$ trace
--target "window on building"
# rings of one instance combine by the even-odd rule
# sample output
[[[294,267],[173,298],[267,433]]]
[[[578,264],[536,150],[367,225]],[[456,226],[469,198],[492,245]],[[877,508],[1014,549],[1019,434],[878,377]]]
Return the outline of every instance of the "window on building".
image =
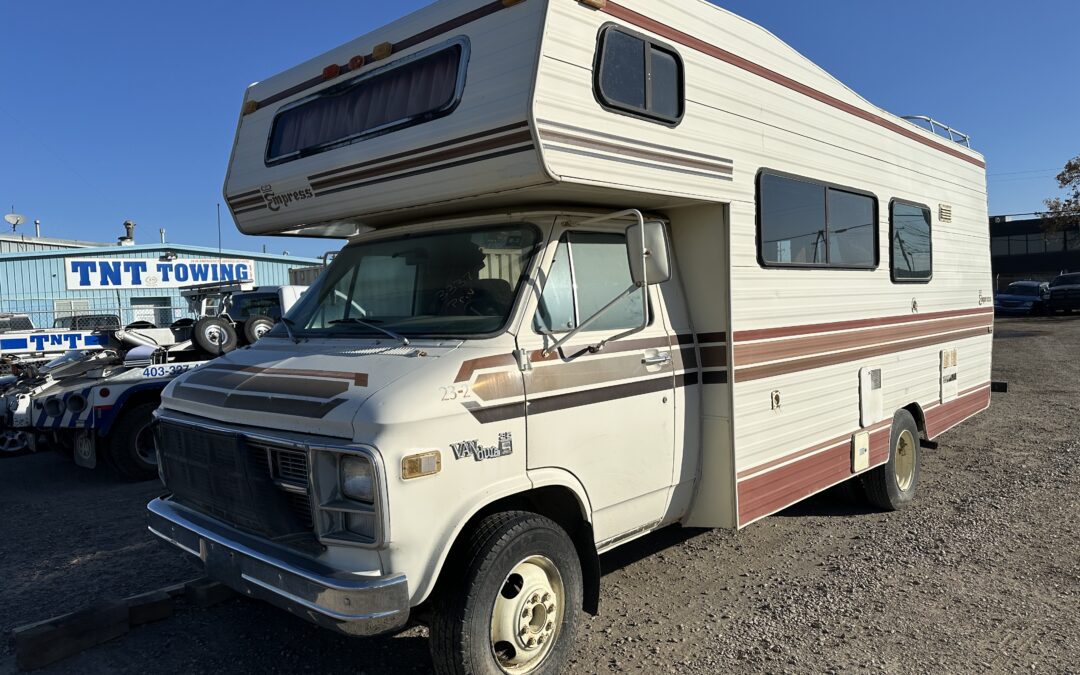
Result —
[[[1065,232],[1066,238],[1066,249],[1070,251],[1076,250],[1080,250],[1080,230],[1070,230]]]
[[[828,186],[808,180],[763,173],[759,178],[758,201],[759,225],[759,255],[762,263],[768,266],[812,266],[871,269],[877,266],[877,200],[873,196]]]
[[[1009,255],[1027,255],[1027,235],[1011,235],[1009,238]]]
[[[1046,240],[1043,233],[1033,233],[1027,235],[1027,245],[1029,254],[1040,253],[1045,253],[1047,249]]]
[[[55,300],[53,304],[54,324],[58,327],[71,327],[69,326],[57,325],[57,322],[65,319],[69,319],[68,324],[71,323],[70,319],[81,314],[87,314],[90,308],[90,301],[87,299],[66,299],[64,300]]]
[[[891,271],[893,281],[929,281],[932,276],[932,257],[931,212],[928,207],[904,202],[895,201],[891,204],[890,221],[891,240],[890,247]]]
[[[652,40],[610,25],[601,32],[599,40],[597,72],[595,88],[598,99],[607,107],[643,118],[671,124],[679,123],[684,111],[683,65],[676,51]]]
[[[148,322],[160,327],[167,327],[174,321],[171,298],[166,297],[131,298],[132,322]]]
[[[266,153],[266,163],[274,164],[332,149],[449,114],[456,106],[462,92],[467,61],[467,43],[462,39],[448,46],[438,47],[369,72],[283,108],[274,118]]]
[[[624,234],[614,233],[571,232],[564,236],[558,245],[553,263],[545,285],[534,321],[534,328],[540,333],[559,333],[571,330],[596,313],[629,287],[632,282]],[[591,331],[612,331],[638,327],[642,322],[642,300],[639,294],[633,292],[586,327]]]
[[[1047,252],[1061,252],[1065,250],[1065,232],[1049,232],[1043,234]]]
[[[991,252],[992,256],[1001,256],[1008,255],[1009,251],[1009,242],[1008,237],[1000,236],[991,238]]]

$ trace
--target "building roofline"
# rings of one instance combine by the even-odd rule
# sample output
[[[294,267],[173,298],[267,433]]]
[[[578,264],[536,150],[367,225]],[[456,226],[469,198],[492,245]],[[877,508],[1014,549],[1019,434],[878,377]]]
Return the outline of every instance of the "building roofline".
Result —
[[[57,250],[47,250],[7,253],[0,254],[0,260],[46,258],[97,255],[111,253],[115,254],[137,252],[167,251],[203,254],[212,257],[246,258],[271,262],[288,262],[303,265],[323,264],[321,259],[296,256],[264,253],[226,249],[219,250],[215,248],[189,245],[156,243],[130,246],[104,245]]]
[[[0,235],[0,241],[31,245],[42,245],[63,246],[73,248],[86,248],[105,247],[110,245],[106,242],[98,242],[47,237],[40,237],[22,234],[4,233]]]

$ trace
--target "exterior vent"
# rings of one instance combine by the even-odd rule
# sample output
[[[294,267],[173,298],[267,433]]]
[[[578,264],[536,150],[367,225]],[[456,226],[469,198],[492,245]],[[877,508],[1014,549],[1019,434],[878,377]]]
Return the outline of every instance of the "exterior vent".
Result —
[[[882,385],[881,380],[881,369],[874,369],[870,371],[871,390],[874,391],[880,390]]]
[[[863,428],[868,427],[884,419],[883,390],[883,375],[881,367],[864,367],[859,370],[859,383],[860,424]]]
[[[952,206],[947,204],[939,204],[939,221],[945,223],[952,223]]]

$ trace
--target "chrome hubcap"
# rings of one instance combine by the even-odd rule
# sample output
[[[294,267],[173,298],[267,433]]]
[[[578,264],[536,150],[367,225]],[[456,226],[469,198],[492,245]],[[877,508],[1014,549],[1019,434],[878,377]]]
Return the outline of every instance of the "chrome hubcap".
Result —
[[[917,449],[916,442],[910,431],[904,429],[899,436],[894,451],[894,471],[898,488],[902,491],[907,491],[911,486],[914,479]]]
[[[543,556],[533,556],[518,563],[506,578],[493,607],[491,626],[491,645],[496,661],[504,672],[516,675],[530,672],[542,663],[558,636],[564,613],[564,588],[561,576],[552,561]]]

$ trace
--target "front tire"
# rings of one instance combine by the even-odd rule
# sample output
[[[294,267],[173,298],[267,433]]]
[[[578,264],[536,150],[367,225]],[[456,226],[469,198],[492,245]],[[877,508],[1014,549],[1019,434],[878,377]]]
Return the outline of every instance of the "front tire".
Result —
[[[904,508],[913,500],[919,480],[921,457],[920,433],[912,415],[906,410],[899,410],[894,414],[890,442],[890,456],[885,464],[874,469],[864,475],[863,482],[867,497],[871,504],[886,511],[894,511]]]
[[[157,458],[152,433],[153,412],[159,406],[157,402],[140,403],[129,410],[124,411],[114,423],[113,430],[108,440],[106,451],[109,461],[124,478],[134,481],[150,480],[157,477]]]
[[[448,581],[434,599],[430,633],[430,647],[435,672],[444,675],[553,675],[563,672],[571,650],[582,607],[583,589],[581,564],[571,539],[559,525],[546,517],[526,512],[506,512],[489,515],[477,524],[442,577]]]

